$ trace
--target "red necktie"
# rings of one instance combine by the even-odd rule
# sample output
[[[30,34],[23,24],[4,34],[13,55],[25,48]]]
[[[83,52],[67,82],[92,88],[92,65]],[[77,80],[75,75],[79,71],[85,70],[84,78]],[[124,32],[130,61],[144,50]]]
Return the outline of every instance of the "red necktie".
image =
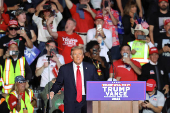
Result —
[[[76,81],[77,95],[77,96],[76,100],[80,103],[82,100],[82,85],[81,74],[79,68],[81,66],[77,66],[77,73],[76,78],[77,76]]]

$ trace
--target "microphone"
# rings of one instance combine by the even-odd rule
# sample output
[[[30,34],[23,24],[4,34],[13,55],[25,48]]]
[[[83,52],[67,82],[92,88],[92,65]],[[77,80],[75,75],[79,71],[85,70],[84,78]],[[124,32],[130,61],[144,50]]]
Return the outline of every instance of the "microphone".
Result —
[[[113,81],[115,75],[115,71],[114,68],[117,68],[112,64],[113,69],[113,73],[112,80]]]
[[[111,54],[109,50],[107,53],[107,54],[109,58],[110,64],[113,64],[113,62],[111,58]]]

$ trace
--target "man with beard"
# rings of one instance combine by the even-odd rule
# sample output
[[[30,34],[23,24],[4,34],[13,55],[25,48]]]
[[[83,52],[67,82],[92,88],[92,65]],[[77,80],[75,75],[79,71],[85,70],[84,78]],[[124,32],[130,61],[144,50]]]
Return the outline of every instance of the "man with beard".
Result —
[[[170,12],[168,11],[168,7],[169,5],[168,0],[159,0],[159,4],[158,2],[159,8],[160,8],[158,12],[153,13],[151,17],[150,15],[149,24],[149,35],[151,39],[151,41],[154,45],[155,42],[155,46],[157,46],[159,37],[159,35],[165,32],[163,25],[164,25],[164,20],[170,18]]]

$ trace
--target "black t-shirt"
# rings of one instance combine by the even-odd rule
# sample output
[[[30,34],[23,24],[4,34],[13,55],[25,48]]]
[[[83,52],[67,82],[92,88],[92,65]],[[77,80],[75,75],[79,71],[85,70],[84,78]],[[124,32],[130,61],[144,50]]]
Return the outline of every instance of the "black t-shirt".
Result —
[[[153,25],[154,26],[153,35],[155,43],[157,43],[158,42],[159,34],[165,33],[166,32],[164,28],[164,20],[166,19],[170,19],[170,12],[169,12],[165,14],[163,14],[159,11],[160,12],[156,12],[151,15],[153,16],[150,16],[150,18],[149,25]]]
[[[159,59],[160,63],[161,63],[167,67],[168,69],[170,66],[170,52],[163,52],[163,53],[159,55]],[[165,33],[161,34],[163,35],[160,35],[158,42],[157,49],[158,47],[158,50],[162,49],[165,45],[166,44],[170,44],[170,37],[167,37]]]
[[[124,34],[123,38],[124,36],[123,40],[123,44],[128,44],[126,43],[134,40],[135,40],[135,38],[131,31],[131,27],[130,18],[132,18],[128,15],[124,15],[122,19],[122,23],[124,28]],[[134,25],[132,28],[135,28],[136,24],[135,22]]]
[[[8,106],[6,101],[2,101],[4,102],[0,104],[0,107],[1,113],[9,113],[9,111]],[[0,102],[2,98],[6,99],[0,94]]]
[[[142,66],[142,73],[139,77],[139,80],[146,81],[149,79],[154,79],[158,85],[157,76],[157,72],[155,68],[155,65],[150,64],[152,63],[148,63]],[[166,85],[168,85],[168,76],[167,71],[166,71],[164,66],[159,63],[157,65],[159,74],[160,82],[160,84],[161,88],[159,89],[160,91],[164,89],[162,88]]]
[[[4,1],[8,8],[9,7],[13,7],[15,5],[20,4],[19,7],[19,9],[23,9],[24,11],[24,3],[21,2],[21,0],[4,0]],[[15,17],[15,12],[17,11],[13,10],[11,11],[7,11],[8,15],[9,13],[10,19],[16,18]]]
[[[26,41],[24,38],[18,35],[17,36],[13,38],[9,38],[8,35],[5,36],[0,39],[0,49],[4,49],[3,50],[4,53],[2,54],[5,54],[8,48],[8,43],[12,40],[16,41],[17,42],[19,47],[19,51],[22,56],[24,56],[25,43]]]
[[[101,63],[98,62],[99,64],[99,69],[101,70],[101,74],[103,75],[99,75],[99,79],[102,81],[106,81],[109,77],[109,67],[107,62],[106,61],[105,57],[101,57],[101,58],[105,64],[106,68],[102,67]],[[95,66],[97,70],[97,62],[96,60],[92,60],[92,59],[86,56],[85,56],[83,60],[84,61],[92,64],[95,65]]]
[[[32,40],[31,30],[33,30],[33,28],[31,24],[28,24],[28,25],[24,27],[24,29],[26,33],[30,40],[31,38]],[[21,26],[19,25],[20,28],[24,26]]]

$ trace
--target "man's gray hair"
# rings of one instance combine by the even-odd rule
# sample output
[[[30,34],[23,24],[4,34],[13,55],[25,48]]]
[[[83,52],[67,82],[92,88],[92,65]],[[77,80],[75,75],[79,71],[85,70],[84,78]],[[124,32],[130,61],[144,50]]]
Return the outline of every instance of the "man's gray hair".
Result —
[[[73,48],[72,46],[71,52],[71,56],[73,51],[78,49],[82,50],[83,54],[84,52],[84,51],[83,47],[79,46],[74,46]]]
[[[74,23],[76,27],[77,23],[75,19],[71,18],[67,19],[70,20],[74,22]]]

